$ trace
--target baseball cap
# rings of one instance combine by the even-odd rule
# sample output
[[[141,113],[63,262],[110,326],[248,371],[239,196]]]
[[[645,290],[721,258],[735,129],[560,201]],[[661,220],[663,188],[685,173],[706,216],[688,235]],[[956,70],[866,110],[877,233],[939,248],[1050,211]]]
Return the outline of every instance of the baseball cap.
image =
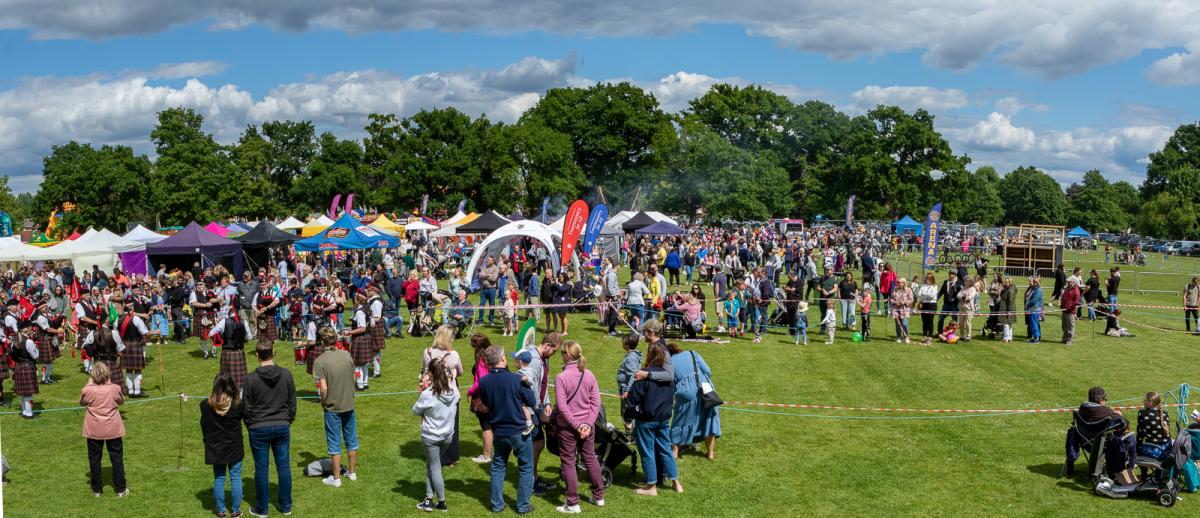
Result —
[[[526,350],[524,350],[517,352],[513,352],[512,357],[523,363],[530,363],[532,360],[532,356],[530,352]]]

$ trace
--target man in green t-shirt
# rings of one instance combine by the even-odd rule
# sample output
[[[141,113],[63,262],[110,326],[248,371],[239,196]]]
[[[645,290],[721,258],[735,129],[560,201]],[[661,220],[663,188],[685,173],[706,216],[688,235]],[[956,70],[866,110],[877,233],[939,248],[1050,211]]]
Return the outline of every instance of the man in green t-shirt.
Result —
[[[322,481],[327,485],[334,487],[341,487],[341,457],[343,441],[349,457],[347,477],[352,481],[356,480],[356,466],[358,443],[356,428],[355,399],[355,369],[350,353],[336,344],[336,332],[331,328],[322,328],[320,338],[324,346],[324,351],[314,363],[313,375],[317,380],[319,392],[324,411],[324,426],[328,454],[332,457],[333,473]]]

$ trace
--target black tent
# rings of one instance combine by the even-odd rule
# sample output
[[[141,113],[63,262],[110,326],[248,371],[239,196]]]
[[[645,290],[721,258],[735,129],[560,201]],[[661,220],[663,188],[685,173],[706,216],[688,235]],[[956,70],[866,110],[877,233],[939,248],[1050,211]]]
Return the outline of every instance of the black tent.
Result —
[[[469,223],[458,227],[455,230],[457,234],[485,234],[490,233],[512,221],[491,210],[490,210]]]
[[[639,212],[621,225],[624,232],[632,232],[655,224],[657,221],[644,212]]]
[[[270,253],[271,248],[289,245],[301,237],[282,230],[267,221],[261,221],[248,232],[233,239],[242,243],[244,253],[251,263],[251,267],[266,267],[272,263]]]

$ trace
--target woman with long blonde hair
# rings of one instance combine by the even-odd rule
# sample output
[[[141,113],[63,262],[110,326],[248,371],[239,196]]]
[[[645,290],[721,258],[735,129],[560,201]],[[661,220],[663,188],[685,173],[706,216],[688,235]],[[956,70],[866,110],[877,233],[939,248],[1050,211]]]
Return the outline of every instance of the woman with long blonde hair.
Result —
[[[423,352],[422,359],[422,366],[419,378],[419,385],[424,383],[431,369],[439,368],[443,369],[450,384],[457,386],[457,378],[464,372],[459,353],[453,349],[453,343],[455,332],[454,326],[442,325],[436,330],[432,345]],[[459,420],[456,412],[454,419],[454,432],[449,447],[440,458],[443,466],[450,466],[456,464],[459,459]],[[421,391],[426,388],[418,386]]]
[[[558,511],[566,513],[579,513],[578,475],[576,464],[576,450],[580,451],[592,488],[592,499],[600,505],[604,497],[604,488],[600,465],[596,456],[594,427],[602,405],[597,380],[592,372],[586,369],[586,359],[583,355],[581,347],[576,341],[568,340],[562,346],[563,371],[554,379],[557,412],[557,425],[562,475],[565,485],[565,505],[558,507]]]

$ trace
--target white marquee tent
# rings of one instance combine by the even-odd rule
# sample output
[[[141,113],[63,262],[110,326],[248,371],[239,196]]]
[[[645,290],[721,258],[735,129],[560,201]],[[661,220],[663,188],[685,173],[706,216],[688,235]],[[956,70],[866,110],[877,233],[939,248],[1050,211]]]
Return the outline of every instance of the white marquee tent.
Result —
[[[135,228],[126,233],[123,237],[128,240],[145,244],[152,244],[167,239],[168,236],[154,232],[141,225],[137,225]]]
[[[561,242],[561,234],[553,230],[550,226],[531,220],[520,220],[506,224],[488,235],[483,241],[476,246],[466,269],[467,283],[470,287],[475,285],[475,275],[484,263],[484,258],[488,256],[498,257],[505,246],[514,240],[527,237],[549,250],[551,265],[554,271],[559,271],[559,249],[556,241]],[[578,260],[573,258],[576,265]]]

